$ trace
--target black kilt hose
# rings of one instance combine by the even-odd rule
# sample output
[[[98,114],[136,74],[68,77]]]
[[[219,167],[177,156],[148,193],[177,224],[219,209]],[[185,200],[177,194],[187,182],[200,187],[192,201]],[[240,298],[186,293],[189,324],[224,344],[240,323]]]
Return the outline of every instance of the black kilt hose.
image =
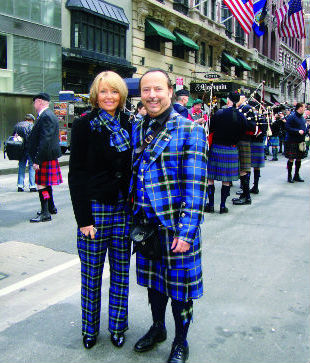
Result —
[[[286,141],[284,145],[285,157],[288,159],[304,159],[307,155],[307,151],[303,152],[299,150],[299,144],[297,143],[288,142]]]

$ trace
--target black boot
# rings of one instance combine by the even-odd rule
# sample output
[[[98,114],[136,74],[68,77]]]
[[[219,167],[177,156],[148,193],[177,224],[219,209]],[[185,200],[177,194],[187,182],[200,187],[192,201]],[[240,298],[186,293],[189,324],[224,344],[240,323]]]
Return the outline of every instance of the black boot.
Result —
[[[40,189],[38,192],[40,200],[41,206],[41,211],[40,215],[38,215],[30,220],[31,223],[42,222],[50,221],[51,220],[51,216],[48,209],[48,203],[49,195],[48,188],[43,188],[45,189]]]
[[[259,182],[260,174],[260,170],[258,169],[254,169],[254,182],[253,186],[250,190],[250,193],[257,194],[259,194],[258,184]]]
[[[220,214],[227,213],[228,213],[228,209],[225,204],[226,202],[227,197],[230,195],[230,186],[222,185],[221,192],[221,199],[220,210]]]
[[[215,188],[214,184],[212,185],[208,185],[208,198],[209,202],[206,204],[205,208],[205,212],[208,213],[214,213],[214,198]]]
[[[52,214],[57,214],[57,208],[55,206],[53,198],[53,191],[52,186],[47,186],[46,189],[47,187],[50,197],[48,200],[48,209],[51,215]],[[39,211],[38,210],[37,215],[40,215],[41,213],[41,211]]]
[[[295,160],[295,172],[293,180],[299,182],[304,182],[304,180],[299,176],[299,172],[301,165],[301,161],[299,160]]]
[[[293,162],[290,162],[288,159],[287,164],[287,168],[288,174],[287,181],[290,183],[294,183],[293,179],[292,178],[292,170]]]
[[[249,175],[247,174],[241,177],[243,180],[243,194],[239,196],[241,197],[239,198],[234,198],[233,200],[233,204],[236,205],[246,205],[251,204],[251,200],[249,186]]]

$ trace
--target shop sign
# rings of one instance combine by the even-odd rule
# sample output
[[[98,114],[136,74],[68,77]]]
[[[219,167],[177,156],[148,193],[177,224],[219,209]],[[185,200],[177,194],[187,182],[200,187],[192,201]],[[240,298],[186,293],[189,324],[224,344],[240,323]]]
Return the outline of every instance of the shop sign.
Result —
[[[212,87],[212,83],[208,83],[210,82],[206,83],[191,83],[190,86],[190,91],[191,93],[210,92]],[[232,87],[231,83],[227,83],[224,82],[220,83],[213,83],[213,91],[220,92],[226,92],[226,93],[231,91]]]
[[[221,77],[219,74],[213,73],[206,73],[204,76],[204,78],[211,79],[217,79]]]

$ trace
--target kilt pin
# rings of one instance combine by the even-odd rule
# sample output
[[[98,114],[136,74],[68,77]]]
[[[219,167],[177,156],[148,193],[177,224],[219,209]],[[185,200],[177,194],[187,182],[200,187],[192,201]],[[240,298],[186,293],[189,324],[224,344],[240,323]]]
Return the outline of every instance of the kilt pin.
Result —
[[[77,234],[77,243],[78,251],[81,263],[81,296],[82,318],[82,335],[95,336],[99,335],[100,325],[101,299],[102,274],[104,266],[107,250],[110,268],[109,311],[109,331],[112,333],[124,333],[128,328],[128,303],[129,281],[129,266],[131,250],[128,236],[130,226],[129,215],[126,210],[124,200],[120,199],[117,203],[112,205],[104,204],[94,200],[91,201],[92,207],[92,212],[97,230],[93,240],[89,237],[84,237],[78,228]]]
[[[140,168],[138,172],[134,169],[129,192],[132,197],[136,193],[135,182],[138,175],[144,186],[146,205],[145,211],[147,216],[153,223],[157,220],[162,250],[162,258],[157,261],[147,259],[137,252],[136,263],[137,283],[142,286],[154,289],[173,299],[186,302],[201,297],[203,293],[201,258],[201,238],[199,225],[203,222],[203,215],[206,193],[206,135],[203,127],[194,123],[180,115],[172,111],[165,125],[156,138],[144,151]],[[142,122],[134,124],[132,140],[134,149],[142,145],[144,136]],[[173,253],[170,247],[175,236],[190,244],[190,250],[184,253]],[[138,213],[134,204],[134,214]],[[133,165],[137,162],[133,156]]]

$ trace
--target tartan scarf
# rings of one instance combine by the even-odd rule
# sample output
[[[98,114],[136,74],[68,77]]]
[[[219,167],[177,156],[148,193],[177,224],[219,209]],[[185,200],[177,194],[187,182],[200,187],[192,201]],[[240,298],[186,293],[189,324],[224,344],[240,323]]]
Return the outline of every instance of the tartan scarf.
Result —
[[[127,151],[130,147],[130,137],[128,131],[121,127],[120,122],[120,113],[116,112],[114,117],[102,109],[100,109],[97,117],[90,121],[91,130],[94,131],[102,132],[102,126],[106,127],[110,133],[110,146],[115,147],[118,152]]]

